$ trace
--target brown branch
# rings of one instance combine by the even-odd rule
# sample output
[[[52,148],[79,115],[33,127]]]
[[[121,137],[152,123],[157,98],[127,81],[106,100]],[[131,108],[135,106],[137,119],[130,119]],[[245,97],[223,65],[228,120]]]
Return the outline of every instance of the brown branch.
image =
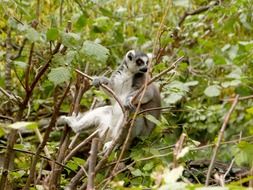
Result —
[[[30,49],[28,61],[25,73],[25,89],[28,93],[29,89],[30,91],[29,87],[29,83],[30,73],[32,66],[32,58],[35,45],[35,43],[32,43]]]
[[[76,187],[78,183],[85,173],[84,169],[85,171],[88,167],[88,163],[86,162],[85,166],[78,171],[76,175],[72,178],[69,184],[68,185],[67,184],[65,188],[70,190],[75,189],[76,189]]]
[[[77,80],[76,83],[76,90],[73,101],[72,100],[72,105],[71,109],[69,113],[71,115],[73,114],[73,110],[76,114],[79,110],[79,107],[82,96],[83,93],[89,89],[89,86],[86,80]],[[57,159],[55,159],[59,162],[64,162],[66,154],[67,154],[69,145],[70,133],[71,132],[70,128],[66,125],[64,128],[64,130],[60,143],[60,147],[57,154]],[[51,172],[50,177],[49,185],[50,189],[57,189],[59,185],[60,176],[62,169],[62,168],[57,165],[53,165],[53,168]],[[83,85],[85,86],[81,87],[79,86]]]
[[[249,180],[249,189],[253,189],[253,179],[252,178]],[[250,176],[251,174],[251,178],[253,176],[253,161],[251,164],[251,168],[249,174]]]
[[[156,110],[161,110],[174,108],[174,106],[168,106],[164,107],[155,107],[143,110],[139,111],[138,114],[139,115],[143,114],[144,113]],[[175,111],[174,109],[173,111]]]
[[[1,87],[0,88],[0,93],[1,91],[3,95],[4,94],[8,99],[12,101],[16,104],[19,105],[20,103],[19,97],[17,97],[13,94],[12,94],[9,92],[8,92]]]
[[[208,186],[209,185],[209,181],[214,164],[218,150],[219,147],[221,143],[226,127],[229,121],[230,117],[236,106],[238,102],[239,95],[237,95],[229,111],[225,117],[224,121],[219,133],[217,142],[216,142],[213,152],[212,157],[208,170],[206,179],[205,184],[205,186]]]
[[[183,144],[187,135],[184,133],[182,133],[179,139],[175,145],[173,152],[173,168],[179,167],[178,166],[178,156],[182,150],[183,146]]]
[[[11,43],[11,29],[9,28],[8,27],[7,32],[6,45],[6,56],[5,73],[5,88],[7,92],[11,92],[11,86],[12,88],[11,79],[11,69],[12,65],[11,54],[11,48],[12,50]],[[9,107],[8,109],[10,109]]]
[[[10,159],[14,153],[13,150],[13,148],[17,138],[17,131],[13,129],[12,129],[9,134],[7,138],[8,141],[6,150],[5,155],[4,163],[3,166],[2,171],[2,175],[0,183],[0,189],[5,189],[5,187],[7,183],[7,179],[9,171],[10,165],[11,164],[13,163],[11,159]]]
[[[203,6],[195,10],[187,12],[187,10],[182,17],[180,19],[178,23],[178,26],[181,26],[187,17],[190,16],[196,15],[206,11],[215,6],[219,4],[218,2],[220,1],[217,1],[209,5],[205,6]]]
[[[253,99],[253,95],[248,95],[250,96],[243,96],[238,98],[239,101],[244,100]],[[230,98],[226,99],[221,100],[223,101],[232,101],[233,102],[235,98]]]
[[[49,138],[49,136],[51,132],[53,127],[54,127],[57,120],[57,118],[59,114],[60,107],[63,101],[67,95],[68,91],[69,91],[71,82],[70,82],[63,95],[59,101],[60,102],[55,102],[54,112],[53,113],[51,120],[45,132],[42,143],[41,142],[37,149],[30,168],[30,173],[25,186],[23,189],[24,190],[28,190],[30,186],[30,183],[34,180],[34,176],[36,171],[36,165],[38,161],[39,157],[39,155],[42,151],[46,144]],[[58,99],[58,98],[55,98],[55,101]]]
[[[64,163],[65,163],[71,159],[77,151],[85,145],[92,139],[96,136],[98,135],[98,131],[97,130],[93,133],[83,141],[79,144],[70,152],[69,153],[66,157],[65,156]]]
[[[63,12],[63,6],[64,0],[61,0],[60,3],[59,16],[59,25],[62,26],[62,22]]]
[[[14,122],[14,118],[13,118],[9,116],[1,115],[0,113],[0,118],[2,119],[6,119],[12,121],[10,122]]]
[[[9,172],[8,170],[10,166],[13,162],[14,157],[14,153],[12,149],[16,141],[17,137],[17,132],[16,130],[12,130],[8,136],[7,139],[7,147],[5,155],[4,163],[1,181],[0,182],[0,189],[5,189],[7,178]],[[36,85],[40,79],[44,74],[49,66],[53,57],[53,55],[51,55],[48,61],[42,68],[37,75],[31,85],[29,89],[29,91],[26,91],[26,95],[22,102],[22,103],[19,104],[19,110],[16,116],[16,121],[20,121],[22,119],[23,115],[23,113],[32,95],[34,89]],[[57,53],[59,49],[55,49],[55,51],[53,52]]]
[[[96,189],[94,187],[95,169],[97,157],[98,147],[99,139],[97,138],[93,138],[90,152],[89,163],[88,177],[87,190],[92,190]]]
[[[27,41],[27,38],[25,38],[22,43],[20,47],[19,46],[19,50],[17,54],[16,55],[12,55],[11,58],[13,60],[18,59],[21,55],[23,51],[25,45]]]
[[[76,173],[77,172],[67,166],[60,163],[44,155],[40,154],[39,153],[39,157],[40,157],[47,160],[47,161],[54,162],[59,165],[69,170],[71,170],[71,171]],[[36,154],[37,153],[25,150],[15,148],[11,149],[14,150],[14,151],[23,153],[35,156]],[[7,147],[5,146],[0,146],[0,148],[7,149]]]

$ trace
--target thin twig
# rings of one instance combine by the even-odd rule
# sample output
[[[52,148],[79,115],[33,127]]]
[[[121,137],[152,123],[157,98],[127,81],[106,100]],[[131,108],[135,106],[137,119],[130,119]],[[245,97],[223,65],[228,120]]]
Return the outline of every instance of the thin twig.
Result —
[[[5,87],[7,92],[11,92],[12,83],[11,82],[11,70],[12,66],[11,53],[11,48],[12,50],[11,43],[11,31],[10,26],[7,30],[6,44],[6,56],[5,73]]]
[[[225,184],[225,179],[226,177],[229,173],[233,166],[235,159],[236,158],[233,158],[226,172],[223,177],[223,180]]]
[[[183,145],[184,142],[187,135],[184,133],[182,133],[179,139],[175,145],[173,152],[173,168],[179,167],[178,166],[178,156],[181,151],[182,151]]]
[[[73,156],[79,149],[85,145],[92,139],[96,136],[98,135],[98,130],[96,130],[96,131],[92,133],[92,134],[79,144],[72,150],[71,149],[71,153],[70,151],[69,154],[65,157],[64,162],[65,163],[70,160]]]
[[[240,101],[243,100],[253,99],[253,95],[248,95],[250,96],[245,96],[239,97],[238,101],[239,99]],[[223,101],[234,101],[235,98],[229,98],[227,99],[223,99]]]
[[[38,138],[40,143],[44,142],[43,141],[43,137],[40,132],[38,128],[35,129],[35,134],[36,134]],[[45,145],[44,149],[45,155],[49,158],[51,158],[51,156],[48,149],[46,145]]]
[[[19,46],[19,50],[18,53],[14,56],[15,55],[11,56],[12,61],[13,60],[18,59],[21,55],[23,51],[25,45],[27,41],[27,38],[25,38],[22,43],[20,47]]]
[[[225,117],[224,121],[219,133],[217,142],[216,142],[213,152],[212,157],[208,170],[206,179],[205,184],[205,186],[208,186],[209,185],[209,181],[214,164],[218,150],[219,147],[221,143],[226,127],[229,121],[230,117],[238,102],[239,95],[237,95],[229,111]]]
[[[70,183],[66,185],[66,189],[70,190],[75,189],[76,189],[76,187],[79,181],[83,176],[83,175],[87,174],[86,169],[87,171],[89,159],[82,168],[81,166],[81,168],[76,174],[70,181]]]
[[[17,98],[15,97],[17,96],[15,96],[9,92],[8,92],[1,87],[0,88],[0,92],[2,92],[8,99],[12,101],[16,104],[19,105],[20,103],[19,99]]]

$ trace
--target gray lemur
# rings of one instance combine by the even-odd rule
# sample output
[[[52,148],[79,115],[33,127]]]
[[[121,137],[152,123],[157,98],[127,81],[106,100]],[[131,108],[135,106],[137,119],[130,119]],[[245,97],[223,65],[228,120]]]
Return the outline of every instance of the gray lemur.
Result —
[[[133,110],[134,106],[132,103],[133,98],[141,87],[145,84],[145,80],[149,78],[148,69],[148,65],[150,61],[150,57],[146,54],[139,51],[131,50],[125,56],[122,63],[115,72],[113,72],[110,78],[102,77],[95,77],[92,84],[97,87],[104,84],[113,90],[115,94],[126,108]],[[92,129],[94,132],[97,128],[100,137],[103,141],[105,148],[118,136],[123,126],[121,126],[123,118],[123,113],[119,103],[112,98],[111,99],[112,104],[107,106],[99,107],[85,113],[68,117],[62,115],[61,119],[65,122],[77,133],[83,130]],[[145,93],[141,101],[140,109],[143,110],[160,107],[161,105],[161,100],[160,93],[157,86],[154,84],[150,84],[147,88]],[[156,125],[149,121],[142,115],[136,118],[130,140],[140,135],[148,135]],[[160,114],[160,110],[152,110],[144,113],[145,114],[150,114],[159,120]],[[140,97],[138,97],[136,102],[140,102]]]

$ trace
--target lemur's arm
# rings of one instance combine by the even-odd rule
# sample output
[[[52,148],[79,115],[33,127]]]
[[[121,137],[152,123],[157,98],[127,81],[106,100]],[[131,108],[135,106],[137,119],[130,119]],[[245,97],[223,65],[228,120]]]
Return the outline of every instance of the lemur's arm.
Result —
[[[103,84],[108,86],[109,88],[111,85],[111,83],[109,78],[105,77],[94,77],[92,83],[92,85],[98,88],[99,87]]]

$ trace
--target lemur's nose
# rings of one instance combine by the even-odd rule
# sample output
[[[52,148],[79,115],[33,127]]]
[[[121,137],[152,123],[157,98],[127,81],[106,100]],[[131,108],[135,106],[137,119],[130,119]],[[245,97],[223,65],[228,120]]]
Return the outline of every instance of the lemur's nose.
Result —
[[[147,72],[148,68],[146,67],[144,67],[139,70],[142,72]]]

